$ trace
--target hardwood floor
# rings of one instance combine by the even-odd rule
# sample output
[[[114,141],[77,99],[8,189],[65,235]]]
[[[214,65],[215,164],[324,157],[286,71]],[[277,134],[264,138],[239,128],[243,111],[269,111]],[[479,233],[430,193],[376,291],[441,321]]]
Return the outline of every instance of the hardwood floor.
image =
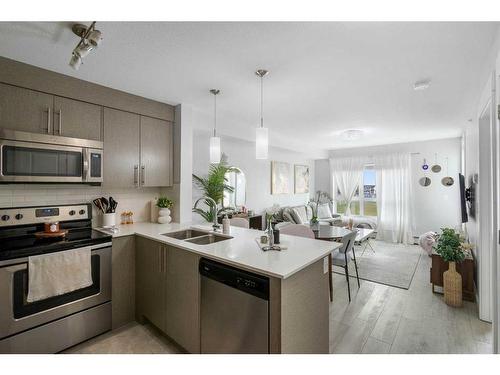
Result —
[[[492,353],[492,325],[479,320],[476,303],[464,302],[463,308],[453,308],[446,305],[441,295],[432,293],[429,281],[430,258],[426,254],[420,258],[410,289],[406,290],[361,280],[359,291],[356,282],[351,282],[352,303],[348,303],[347,284],[344,276],[333,273],[334,299],[330,306],[330,353],[413,353],[417,354],[476,353]]]

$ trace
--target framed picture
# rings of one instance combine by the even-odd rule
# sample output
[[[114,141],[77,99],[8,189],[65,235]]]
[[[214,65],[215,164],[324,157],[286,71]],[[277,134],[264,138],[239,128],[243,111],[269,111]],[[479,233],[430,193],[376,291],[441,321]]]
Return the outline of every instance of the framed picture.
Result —
[[[290,181],[291,167],[289,163],[273,161],[271,163],[271,194],[288,194],[290,191],[289,184],[290,186]]]
[[[305,165],[294,165],[294,190],[295,194],[309,193],[309,166]]]

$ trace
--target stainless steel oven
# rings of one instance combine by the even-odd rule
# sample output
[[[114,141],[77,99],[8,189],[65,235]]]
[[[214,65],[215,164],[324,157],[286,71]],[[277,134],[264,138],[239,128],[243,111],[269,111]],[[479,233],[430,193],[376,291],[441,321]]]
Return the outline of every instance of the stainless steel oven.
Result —
[[[0,129],[0,183],[76,183],[101,185],[103,177],[103,143],[98,141],[64,137],[44,134],[22,132],[4,129]]]
[[[111,329],[111,243],[104,243],[92,247],[91,258],[92,278],[93,282],[91,286],[65,294],[30,303],[26,301],[28,283],[27,273],[28,269],[27,258],[0,261],[0,353],[51,353],[56,352]]]

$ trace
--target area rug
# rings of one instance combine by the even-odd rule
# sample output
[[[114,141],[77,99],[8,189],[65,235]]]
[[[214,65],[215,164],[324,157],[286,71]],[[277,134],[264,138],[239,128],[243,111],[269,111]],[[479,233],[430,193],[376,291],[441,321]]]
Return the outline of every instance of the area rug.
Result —
[[[371,239],[370,243],[375,251],[374,253],[368,246],[364,251],[365,243],[355,247],[356,257],[358,265],[359,278],[365,280],[396,287],[404,289],[409,289],[419,261],[422,252],[418,246],[412,245],[393,244],[382,241]],[[350,262],[349,269],[349,277],[356,278],[354,262]],[[340,274],[345,275],[343,268],[333,266],[333,272]]]

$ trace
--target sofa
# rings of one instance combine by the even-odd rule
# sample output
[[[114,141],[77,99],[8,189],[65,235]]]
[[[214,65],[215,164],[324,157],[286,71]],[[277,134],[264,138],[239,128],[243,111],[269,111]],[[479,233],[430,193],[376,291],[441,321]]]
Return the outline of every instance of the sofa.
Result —
[[[274,206],[265,212],[274,214],[275,220],[277,222],[276,227],[278,229],[290,224],[309,224],[313,216],[314,209],[316,208],[316,204],[313,201],[305,205],[281,207]],[[321,225],[333,225],[341,223],[340,215],[336,214],[332,214],[331,205],[328,203],[318,204],[318,220]]]

